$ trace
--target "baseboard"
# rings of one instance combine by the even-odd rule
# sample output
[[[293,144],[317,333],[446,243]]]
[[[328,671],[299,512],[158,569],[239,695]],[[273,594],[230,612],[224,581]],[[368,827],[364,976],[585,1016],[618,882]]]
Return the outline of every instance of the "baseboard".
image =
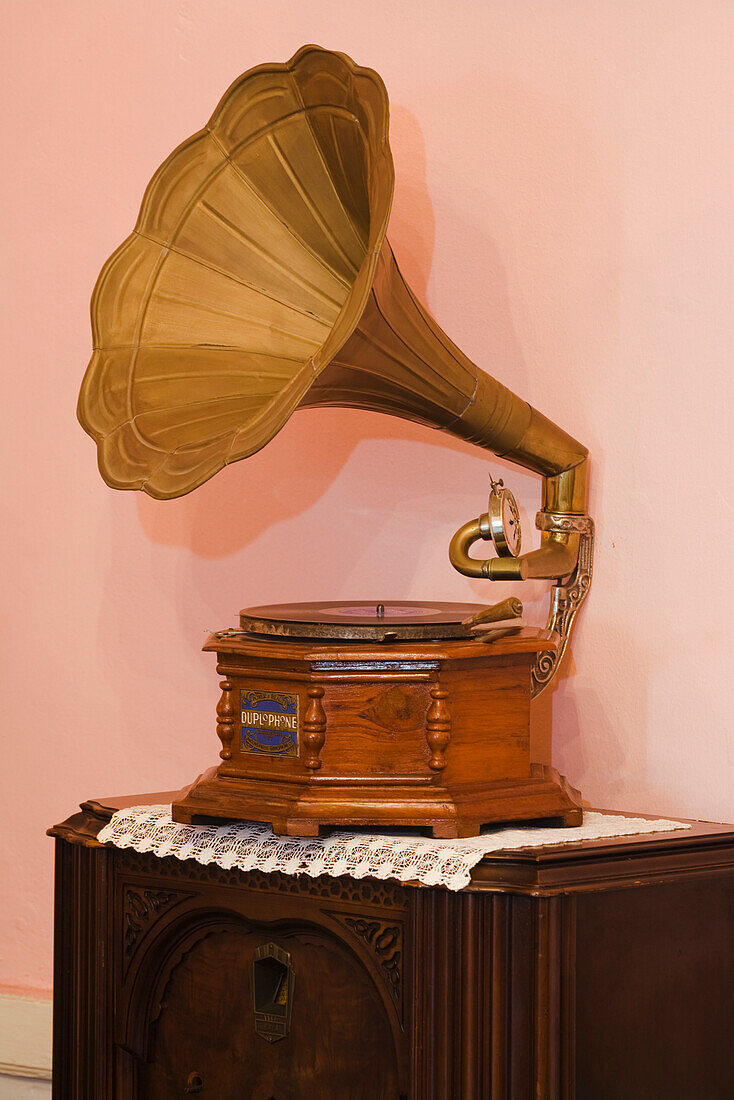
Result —
[[[0,995],[0,1074],[51,1080],[52,1052],[52,1002],[48,1000],[38,1000],[22,996]]]

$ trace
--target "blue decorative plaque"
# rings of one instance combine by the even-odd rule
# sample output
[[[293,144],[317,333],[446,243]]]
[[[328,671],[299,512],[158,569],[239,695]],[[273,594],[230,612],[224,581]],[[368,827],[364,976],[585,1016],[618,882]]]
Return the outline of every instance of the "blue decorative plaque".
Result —
[[[297,694],[260,690],[241,690],[241,726],[240,745],[241,751],[276,756],[297,756],[299,751],[299,700]]]

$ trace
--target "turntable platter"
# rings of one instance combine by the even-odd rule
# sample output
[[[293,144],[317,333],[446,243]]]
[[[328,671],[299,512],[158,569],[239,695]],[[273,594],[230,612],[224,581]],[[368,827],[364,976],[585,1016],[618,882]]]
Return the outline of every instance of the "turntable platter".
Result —
[[[462,622],[482,610],[482,605],[440,602],[400,601],[327,601],[284,605],[257,606],[240,612],[240,628],[249,633],[293,638],[384,641],[419,639],[442,639],[465,638],[469,636]]]

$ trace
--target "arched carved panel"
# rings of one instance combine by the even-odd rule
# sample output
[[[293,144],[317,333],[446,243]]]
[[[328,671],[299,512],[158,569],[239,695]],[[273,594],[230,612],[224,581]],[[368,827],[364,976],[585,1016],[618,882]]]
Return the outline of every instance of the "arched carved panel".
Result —
[[[165,910],[191,896],[191,894],[161,889],[130,885],[124,888],[123,893],[122,914],[124,942],[124,958],[126,966],[132,957],[140,938],[155,922],[158,916]]]
[[[361,915],[336,912],[327,910],[330,916],[351,932],[357,940],[365,947],[371,964],[377,971],[394,1004],[401,1026],[404,1027],[404,981],[405,961],[404,926],[401,920],[392,921],[370,914]]]
[[[146,960],[138,969],[135,987],[129,991],[120,1038],[137,1059],[135,1097],[158,1100],[185,1095],[192,1082],[202,1081],[201,1093],[225,1100],[243,1097],[349,1096],[357,1100],[397,1097],[401,1091],[399,1062],[392,1018],[373,978],[360,959],[336,933],[292,918],[264,924],[248,921],[234,914],[201,909],[177,916],[157,940],[147,939]],[[288,1036],[276,1043],[265,1043],[255,1030],[251,968],[256,950],[270,940],[288,952],[293,964],[294,976],[292,1025]]]

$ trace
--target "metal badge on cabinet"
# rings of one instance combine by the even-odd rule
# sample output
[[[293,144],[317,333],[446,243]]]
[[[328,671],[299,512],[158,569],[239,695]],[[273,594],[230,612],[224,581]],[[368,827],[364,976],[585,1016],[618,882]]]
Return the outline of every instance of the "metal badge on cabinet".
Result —
[[[290,1033],[294,983],[294,971],[290,954],[272,942],[259,947],[255,952],[252,964],[252,982],[255,1024],[255,1032],[268,1042],[275,1042],[286,1037]]]

